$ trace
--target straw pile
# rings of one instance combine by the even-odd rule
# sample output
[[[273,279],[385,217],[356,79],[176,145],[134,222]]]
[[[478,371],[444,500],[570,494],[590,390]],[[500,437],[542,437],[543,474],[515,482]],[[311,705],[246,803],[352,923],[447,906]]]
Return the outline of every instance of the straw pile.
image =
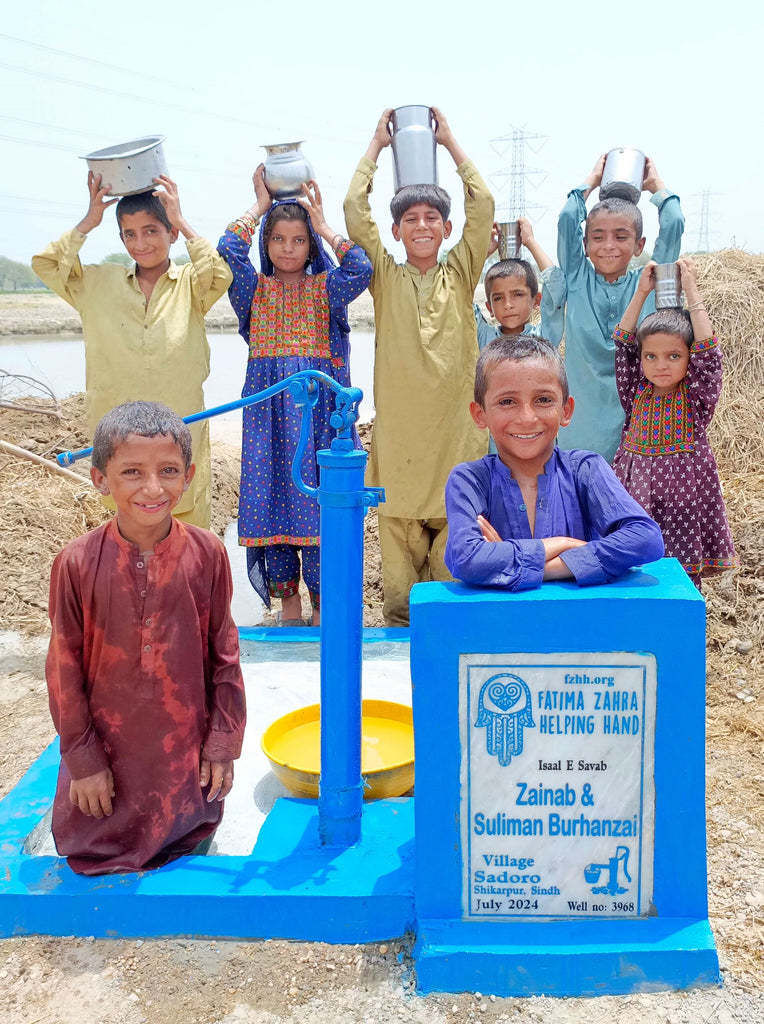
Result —
[[[74,538],[106,521],[111,515],[101,504],[89,478],[89,460],[83,460],[71,468],[82,474],[82,485],[17,457],[0,452],[0,563],[3,567],[3,578],[0,590],[0,627],[34,635],[47,631],[48,578],[53,559],[58,551]],[[0,408],[0,438],[54,460],[56,452],[86,447],[90,442],[86,430],[83,394],[62,401],[62,419]],[[215,492],[213,502],[213,528],[220,536],[237,511],[240,460],[235,452],[216,445],[212,455]]]

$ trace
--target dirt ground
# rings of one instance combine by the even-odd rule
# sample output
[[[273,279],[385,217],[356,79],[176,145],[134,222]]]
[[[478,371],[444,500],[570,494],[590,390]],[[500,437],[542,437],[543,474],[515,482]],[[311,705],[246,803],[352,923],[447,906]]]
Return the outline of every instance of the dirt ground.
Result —
[[[503,999],[480,993],[417,996],[408,940],[349,947],[275,941],[216,941],[183,939],[140,941],[29,937],[0,940],[0,1020],[5,1024],[381,1024],[393,1021],[433,1024],[497,1021],[566,1024],[763,1024],[764,1015],[764,474],[752,473],[725,479],[727,501],[743,568],[706,586],[709,617],[708,641],[707,796],[710,915],[725,980],[722,989],[590,999]],[[50,560],[68,538],[97,524],[103,514],[84,480],[81,486],[0,453],[0,558],[4,579],[0,608],[0,797],[11,789],[52,738],[43,671],[46,645],[46,587]],[[66,403],[63,424],[0,409],[0,437],[49,455],[63,436],[69,449],[83,444],[81,399]],[[213,462],[217,485],[216,527],[220,531],[235,512],[238,469],[235,448],[215,442]],[[368,543],[364,617],[367,624],[379,623],[381,595],[377,549]],[[373,517],[367,518],[367,537],[373,542]],[[0,301],[0,333],[8,332]]]

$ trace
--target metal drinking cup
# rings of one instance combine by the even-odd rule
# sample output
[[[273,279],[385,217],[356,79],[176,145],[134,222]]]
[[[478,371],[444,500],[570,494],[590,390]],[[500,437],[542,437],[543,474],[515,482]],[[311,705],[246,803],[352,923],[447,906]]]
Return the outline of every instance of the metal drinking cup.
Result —
[[[403,187],[420,184],[438,184],[436,151],[437,149],[431,108],[423,105],[410,105],[394,109],[391,118],[393,131],[391,144],[393,155],[394,188],[396,193]]]
[[[655,281],[655,310],[666,308],[682,308],[684,304],[681,282],[681,272],[677,263],[657,264],[654,269]]]
[[[518,258],[522,246],[520,226],[517,220],[506,222],[498,223],[499,233],[499,255],[501,260]]]
[[[608,198],[621,198],[637,204],[641,196],[646,158],[642,151],[629,147],[622,147],[608,151],[603,172],[599,195],[600,200]]]

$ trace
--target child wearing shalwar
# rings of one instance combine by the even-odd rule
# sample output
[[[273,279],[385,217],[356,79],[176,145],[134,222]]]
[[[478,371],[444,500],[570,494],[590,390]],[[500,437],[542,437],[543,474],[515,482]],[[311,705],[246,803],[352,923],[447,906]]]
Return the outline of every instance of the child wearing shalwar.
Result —
[[[620,481],[661,527],[668,556],[677,557],[699,590],[701,576],[717,574],[738,564],[724,503],[717,467],[706,434],[722,389],[722,360],[720,348],[698,289],[694,264],[689,258],[677,260],[689,309],[662,309],[645,318],[637,328],[638,315],[655,285],[654,262],[647,263],[635,294],[613,336],[616,346],[616,374],[619,394],[627,420],[613,466]]]
[[[51,824],[57,848],[74,871],[88,875],[151,869],[190,852],[216,831],[233,778],[233,760],[240,755],[245,719],[245,696],[239,660],[238,633],[230,614],[232,583],[225,547],[213,533],[175,519],[171,514],[194,476],[190,432],[178,415],[159,403],[135,402],[115,408],[100,421],[95,431],[91,476],[99,493],[113,497],[118,511],[115,519],[69,543],[55,558],[51,576],[49,608],[52,632],[46,667],[51,715],[60,738],[61,762]]]
[[[259,392],[296,372],[308,369],[323,371],[343,386],[350,386],[347,304],[367,288],[373,271],[364,250],[331,230],[324,217],[321,196],[315,181],[303,187],[303,199],[271,203],[261,164],[254,173],[256,200],[252,207],[228,226],[217,247],[234,274],[229,296],[249,351],[243,397]],[[246,547],[248,575],[256,592],[269,608],[271,597],[281,598],[280,625],[304,626],[299,588],[301,570],[310,595],[313,626],[320,622],[319,506],[315,500],[295,488],[290,472],[300,433],[301,413],[292,396],[283,392],[272,399],[243,408],[242,466],[238,524],[239,544]],[[334,434],[329,422],[334,407],[334,392],[321,384],[313,414],[313,429],[300,467],[303,481],[314,488],[318,485],[317,451],[329,448]],[[259,240],[261,272],[257,273],[248,257],[257,225],[262,217]],[[322,239],[330,244],[340,262],[337,267],[323,247]]]
[[[565,335],[565,363],[571,390],[578,404],[578,413],[561,440],[561,448],[578,448],[597,452],[611,462],[620,439],[624,418],[615,383],[615,351],[611,333],[636,290],[641,270],[628,268],[632,257],[640,256],[645,246],[641,212],[633,203],[612,197],[595,205],[587,216],[586,199],[601,181],[606,159],[603,154],[581,186],[571,191],[558,220],[558,266],[545,271],[542,277],[544,285],[541,306],[542,334],[557,346]],[[642,189],[652,193],[651,202],[658,207],[660,228],[653,252],[656,262],[671,262],[679,256],[684,221],[677,196],[666,188],[651,159],[647,158]],[[651,312],[652,299],[642,314]]]
[[[445,488],[449,531],[445,561],[454,576],[469,584],[497,586],[513,591],[529,590],[547,580],[573,579],[580,586],[612,581],[633,566],[660,558],[664,550],[659,528],[625,490],[601,455],[578,450],[562,452],[557,446],[557,432],[571,421],[574,406],[560,354],[546,339],[523,335],[496,339],[482,351],[476,370],[475,397],[469,409],[477,426],[491,431],[498,453],[454,467]]]

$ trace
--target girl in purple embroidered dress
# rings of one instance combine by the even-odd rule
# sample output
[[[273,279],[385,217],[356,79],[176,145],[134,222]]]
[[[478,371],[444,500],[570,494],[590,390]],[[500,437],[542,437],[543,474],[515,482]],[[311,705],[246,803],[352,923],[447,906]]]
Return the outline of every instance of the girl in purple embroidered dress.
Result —
[[[260,165],[254,173],[255,203],[225,230],[217,248],[234,273],[229,296],[249,351],[243,396],[251,395],[305,368],[323,371],[345,386],[350,384],[347,304],[368,286],[373,269],[363,250],[333,231],[325,222],[320,191],[315,181],[303,186],[302,198],[272,203]],[[299,587],[301,569],[312,600],[312,625],[319,625],[319,504],[296,489],[291,480],[291,466],[300,431],[300,411],[287,391],[270,400],[243,409],[242,464],[238,527],[240,544],[246,547],[250,582],[268,607],[272,596],[281,598],[280,624],[304,625]],[[330,445],[333,434],[329,421],[334,407],[334,393],[322,386],[313,413],[313,431],[301,464],[302,477],[309,486],[319,485],[315,452]],[[260,274],[253,266],[248,255],[260,217]],[[324,248],[322,238],[333,248],[339,262],[338,267]]]
[[[624,486],[662,528],[667,557],[677,557],[699,589],[701,576],[715,574],[738,564],[724,504],[717,467],[706,434],[721,391],[722,377],[721,352],[698,289],[695,268],[691,259],[678,259],[688,310],[670,308],[657,311],[644,319],[634,334],[643,303],[655,286],[654,261],[645,266],[636,292],[613,336],[616,346],[616,384],[626,417],[621,441],[612,466]]]

